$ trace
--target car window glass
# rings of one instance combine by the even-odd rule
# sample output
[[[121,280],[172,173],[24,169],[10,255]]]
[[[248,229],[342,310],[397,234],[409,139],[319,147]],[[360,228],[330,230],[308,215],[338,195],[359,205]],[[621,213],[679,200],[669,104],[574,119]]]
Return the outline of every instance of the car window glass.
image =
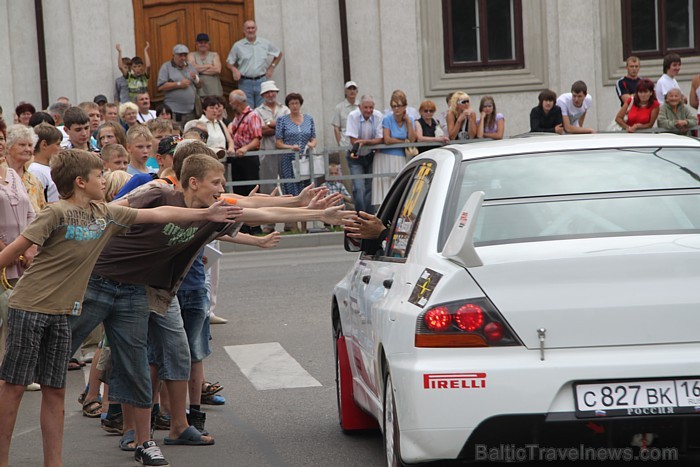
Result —
[[[462,178],[457,205],[450,207],[452,224],[456,219],[459,209],[473,191],[484,191],[486,200],[477,220],[474,240],[476,245],[569,238],[636,234],[640,235],[681,232],[695,232],[700,230],[700,195],[692,193],[665,194],[642,196],[635,192],[654,190],[691,189],[700,188],[700,155],[696,149],[682,148],[633,148],[513,156],[469,161],[462,164]],[[546,196],[568,196],[550,200]]]
[[[406,193],[389,234],[386,256],[393,258],[406,258],[408,254],[420,220],[420,215],[427,196],[434,171],[434,167],[435,163],[431,161],[425,161],[419,165],[413,173],[413,178],[407,188]]]

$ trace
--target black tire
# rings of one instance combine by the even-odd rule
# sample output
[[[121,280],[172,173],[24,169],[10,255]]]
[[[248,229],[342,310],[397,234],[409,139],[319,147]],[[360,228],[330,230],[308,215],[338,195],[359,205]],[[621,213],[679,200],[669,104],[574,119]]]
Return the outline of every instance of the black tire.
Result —
[[[388,467],[402,467],[406,465],[401,461],[400,445],[400,434],[398,420],[396,414],[396,407],[393,390],[393,385],[390,373],[386,372],[384,386],[384,402],[383,406],[384,420],[383,438],[386,457],[386,463]]]

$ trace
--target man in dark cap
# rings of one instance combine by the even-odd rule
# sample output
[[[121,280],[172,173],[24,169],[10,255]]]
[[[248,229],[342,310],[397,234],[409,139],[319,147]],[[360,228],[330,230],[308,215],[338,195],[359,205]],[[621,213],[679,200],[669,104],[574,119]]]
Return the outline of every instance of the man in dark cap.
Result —
[[[204,33],[199,33],[196,37],[196,51],[189,52],[188,59],[189,64],[195,68],[199,74],[202,85],[198,93],[200,97],[213,96],[223,96],[223,90],[220,77],[222,67],[219,55],[217,52],[210,51],[210,42],[208,34]]]

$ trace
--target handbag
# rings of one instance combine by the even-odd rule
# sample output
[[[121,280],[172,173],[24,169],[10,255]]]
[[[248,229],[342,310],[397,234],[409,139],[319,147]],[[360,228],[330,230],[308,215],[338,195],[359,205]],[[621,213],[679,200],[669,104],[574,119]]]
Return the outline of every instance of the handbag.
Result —
[[[299,178],[310,177],[311,167],[313,168],[313,173],[314,179],[325,175],[325,159],[323,154],[315,154],[312,148],[307,148],[299,157],[297,164],[294,164],[294,172],[295,178]]]
[[[410,159],[418,155],[419,151],[417,147],[406,147],[404,148],[405,152],[405,156]],[[411,143],[411,142],[408,138],[404,141],[409,144]]]

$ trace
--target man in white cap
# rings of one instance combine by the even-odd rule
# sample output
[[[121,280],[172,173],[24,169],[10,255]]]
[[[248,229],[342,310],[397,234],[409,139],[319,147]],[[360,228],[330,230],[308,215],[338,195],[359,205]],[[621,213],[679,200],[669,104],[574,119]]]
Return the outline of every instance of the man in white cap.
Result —
[[[238,88],[244,91],[247,97],[248,105],[253,109],[263,104],[260,96],[261,84],[270,78],[282,58],[282,51],[268,40],[257,37],[257,26],[254,20],[246,20],[243,26],[245,37],[233,44],[226,61],[227,67],[231,70],[234,80],[238,81]]]
[[[275,150],[275,139],[276,121],[278,117],[290,114],[290,109],[277,101],[279,90],[274,81],[266,81],[262,83],[260,94],[264,100],[262,105],[254,110],[259,115],[262,122],[262,138],[260,146],[260,150]],[[266,180],[277,179],[279,171],[279,156],[275,155],[260,155],[260,180]],[[262,193],[271,194],[276,184],[270,183],[268,184],[261,184],[260,190]],[[264,226],[262,231],[268,233],[274,230],[274,226]]]
[[[160,68],[157,81],[157,87],[159,91],[164,92],[164,104],[168,105],[173,111],[173,119],[182,125],[195,118],[195,100],[197,96],[197,89],[202,86],[197,72],[187,61],[189,50],[184,44],[177,44],[173,49],[173,59],[165,63]]]
[[[350,112],[358,108],[356,100],[358,93],[358,89],[357,84],[353,81],[347,81],[345,84],[345,98],[343,101],[336,105],[332,121],[331,123],[334,129],[334,133],[336,142],[339,146],[349,146],[349,140],[345,134],[347,118]]]

